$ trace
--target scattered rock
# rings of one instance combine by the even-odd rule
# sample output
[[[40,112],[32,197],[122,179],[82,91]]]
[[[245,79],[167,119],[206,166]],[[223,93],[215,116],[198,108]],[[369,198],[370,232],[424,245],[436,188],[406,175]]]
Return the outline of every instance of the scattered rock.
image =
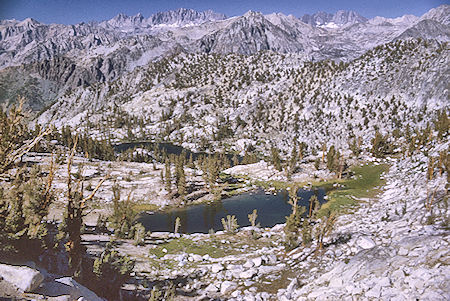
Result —
[[[225,281],[221,283],[220,293],[224,295],[225,295],[235,290],[237,286],[234,282],[229,281]]]
[[[15,266],[3,264],[0,264],[0,277],[6,281],[12,284],[19,289],[24,292],[29,292],[34,290],[44,281],[44,276],[38,271],[25,266]]]
[[[408,249],[402,247],[401,246],[398,252],[398,253],[400,256],[404,256],[408,255],[409,252]]]
[[[337,288],[338,287],[342,287],[343,282],[341,278],[337,277],[334,277],[330,280],[329,287],[333,287]]]
[[[205,289],[206,292],[217,292],[219,291],[216,285],[215,285],[211,283],[211,284],[208,285]]]
[[[51,282],[46,282],[36,291],[37,293],[49,296],[60,296],[69,295],[71,300],[76,300],[82,297],[86,299],[83,300],[96,301],[103,301],[103,299],[99,297],[93,292],[87,288],[80,284],[71,277],[66,277],[57,279]]]
[[[224,269],[223,265],[219,264],[213,264],[211,267],[211,269],[212,273],[216,274],[217,273],[223,270],[224,270]]]
[[[381,294],[381,286],[377,284],[371,289],[365,293],[365,295],[366,297],[379,298]]]
[[[382,287],[389,287],[391,284],[391,282],[389,278],[387,277],[383,277],[379,282],[378,280],[378,284]]]
[[[247,260],[245,264],[242,266],[245,268],[253,268],[251,267],[255,266],[254,262],[251,260]]]
[[[293,278],[295,279],[292,279],[286,290],[286,292],[291,293],[296,289],[298,288],[298,282],[297,278]]]
[[[257,258],[253,258],[252,260],[254,264],[255,267],[257,267],[261,266],[262,262],[262,258],[260,257],[255,257]]]
[[[375,242],[370,238],[366,236],[362,236],[357,239],[356,243],[360,248],[365,249],[370,249],[376,246]]]
[[[257,273],[257,270],[253,268],[252,268],[250,269],[249,269],[240,273],[239,276],[239,278],[244,279],[250,279],[254,277]]]

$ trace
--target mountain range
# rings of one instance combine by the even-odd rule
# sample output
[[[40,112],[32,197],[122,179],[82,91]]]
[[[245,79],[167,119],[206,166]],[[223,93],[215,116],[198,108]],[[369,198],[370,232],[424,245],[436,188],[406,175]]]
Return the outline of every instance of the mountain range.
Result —
[[[78,59],[82,57],[109,54],[121,49],[121,43],[141,44],[145,53],[154,53],[146,56],[135,54],[130,60],[143,64],[177,48],[190,53],[201,52],[253,54],[258,51],[267,50],[283,53],[300,53],[316,59],[330,59],[347,61],[355,58],[374,46],[392,41],[406,35],[412,38],[437,38],[446,41],[449,37],[449,5],[443,5],[419,17],[407,15],[396,19],[377,17],[369,20],[352,11],[338,11],[334,15],[322,12],[297,18],[291,15],[275,14],[265,15],[251,10],[242,16],[228,18],[224,15],[210,11],[199,12],[187,9],[158,13],[146,18],[139,14],[132,16],[120,14],[109,20],[101,22],[80,23],[75,25],[43,24],[30,18],[21,21],[11,20],[0,20],[0,66],[5,67],[51,59],[58,56],[65,56]],[[146,39],[154,40],[156,43],[145,44]],[[155,45],[164,45],[163,50]]]
[[[223,130],[223,121],[227,120],[239,139],[258,140],[261,115],[276,121],[273,131],[281,139],[295,132],[295,127],[282,125],[286,118],[301,120],[305,127],[302,139],[307,139],[307,121],[320,116],[324,133],[314,138],[317,143],[331,132],[343,128],[336,124],[344,115],[351,119],[343,124],[361,127],[361,117],[365,125],[357,131],[361,136],[370,123],[362,116],[375,104],[383,104],[387,98],[395,99],[396,106],[405,107],[402,114],[412,114],[408,119],[395,110],[395,120],[387,119],[380,123],[376,122],[373,126],[391,131],[400,120],[409,123],[419,119],[417,113],[434,114],[432,108],[443,108],[448,97],[448,41],[450,37],[450,5],[442,5],[419,17],[408,15],[397,18],[378,17],[367,19],[352,11],[339,11],[335,14],[319,13],[299,18],[278,13],[266,14],[250,11],[241,16],[230,17],[211,11],[200,12],[184,9],[159,13],[146,18],[140,14],[134,16],[118,15],[110,20],[72,25],[44,24],[32,19],[0,21],[0,105],[7,107],[15,101],[17,95],[24,95],[28,100],[27,104],[39,117],[40,123],[55,119],[60,126],[66,124],[79,125],[108,119],[119,111],[131,118],[144,118],[150,124],[141,131],[150,135],[161,135],[163,139],[179,139],[196,149],[202,140]],[[355,100],[357,109],[341,106],[349,99]],[[113,139],[124,139],[122,130],[117,128]],[[205,119],[201,124],[189,123],[194,116]],[[185,110],[177,105],[186,103],[198,105]],[[298,115],[287,114],[287,108]],[[163,135],[161,127],[170,130]],[[244,131],[241,121],[249,126]],[[142,117],[143,112],[154,117]],[[174,120],[168,121],[166,116],[173,116]],[[197,133],[187,139],[189,133]]]

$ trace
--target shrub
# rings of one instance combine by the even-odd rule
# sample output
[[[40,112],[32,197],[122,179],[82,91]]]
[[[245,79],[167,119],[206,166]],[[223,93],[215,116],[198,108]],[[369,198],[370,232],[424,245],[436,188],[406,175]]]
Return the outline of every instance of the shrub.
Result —
[[[225,220],[223,217],[221,220],[224,230],[225,231],[229,233],[235,233],[239,226],[236,218],[234,215],[227,215],[227,219]]]
[[[286,248],[290,250],[298,246],[298,232],[300,228],[301,222],[301,217],[305,212],[306,211],[305,207],[301,206],[295,209],[290,215],[286,217],[286,223],[284,228],[285,238],[285,242]]]
[[[136,246],[144,244],[146,235],[146,231],[144,227],[141,223],[138,223],[132,227],[132,231],[134,234],[134,243]]]
[[[249,223],[250,221],[252,227],[253,227],[257,226],[256,221],[258,215],[257,214],[257,209],[254,209],[252,213],[248,215]],[[259,224],[258,225],[259,227]]]
[[[121,255],[116,250],[112,250],[112,245],[108,243],[106,249],[101,254],[99,258],[95,259],[93,266],[93,272],[95,276],[97,291],[103,296],[107,298],[112,298],[117,296],[121,286],[124,284],[129,277],[134,267],[134,261],[127,256]]]
[[[133,238],[132,228],[136,218],[136,213],[133,208],[133,204],[131,200],[131,194],[129,194],[126,200],[120,200],[120,188],[117,184],[112,187],[113,193],[113,214],[109,218],[109,220],[116,236],[120,238]]]
[[[37,129],[33,134],[29,132],[25,119],[25,113],[22,109],[24,99],[19,97],[19,107],[13,107],[6,113],[0,107],[0,174],[5,173],[1,178],[6,181],[1,183],[0,192],[0,249],[1,255],[16,253],[28,256],[39,251],[43,245],[43,239],[47,234],[47,225],[44,221],[48,213],[48,209],[54,198],[51,188],[54,174],[53,159],[51,164],[49,173],[46,179],[42,177],[42,172],[38,167],[30,170],[25,167],[19,169],[18,161],[40,142],[42,138],[50,132],[47,130]],[[16,170],[13,174],[14,167]]]

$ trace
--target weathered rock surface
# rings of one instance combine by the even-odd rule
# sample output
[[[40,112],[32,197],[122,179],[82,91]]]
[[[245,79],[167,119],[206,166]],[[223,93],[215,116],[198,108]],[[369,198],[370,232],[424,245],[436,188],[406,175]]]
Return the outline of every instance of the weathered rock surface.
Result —
[[[448,300],[450,293],[447,285],[450,281],[450,268],[448,264],[450,233],[445,227],[445,218],[448,214],[448,208],[442,203],[446,182],[445,177],[438,177],[427,183],[424,168],[427,161],[420,154],[410,159],[399,160],[393,163],[388,173],[384,176],[387,182],[381,195],[375,199],[364,200],[357,211],[352,214],[340,216],[335,232],[335,237],[354,237],[334,246],[330,246],[320,261],[313,259],[297,264],[305,268],[306,274],[300,274],[306,285],[294,291],[280,294],[293,299],[304,300],[310,299],[325,300],[367,299],[372,300]],[[441,197],[434,206],[432,216],[425,207],[426,193],[430,188],[440,192]],[[320,269],[307,267],[311,264],[318,265]],[[297,250],[295,254],[303,254]],[[435,219],[430,221],[430,215]]]
[[[60,296],[64,298],[69,296],[69,300],[79,300],[82,298],[84,298],[80,300],[92,301],[103,301],[103,299],[99,297],[93,292],[70,277],[63,277],[50,282],[46,282],[35,292],[47,296],[53,296],[55,297]]]
[[[25,266],[15,266],[4,264],[0,264],[0,277],[6,281],[12,284],[19,289],[24,292],[29,292],[34,290],[41,284],[45,277],[38,271]]]

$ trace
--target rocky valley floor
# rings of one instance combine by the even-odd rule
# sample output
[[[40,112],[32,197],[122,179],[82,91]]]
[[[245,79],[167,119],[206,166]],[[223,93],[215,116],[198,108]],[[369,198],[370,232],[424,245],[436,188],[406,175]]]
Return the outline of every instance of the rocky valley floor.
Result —
[[[426,181],[426,157],[417,155],[406,159],[399,158],[386,160],[390,169],[382,175],[382,183],[370,197],[356,198],[356,205],[348,208],[338,217],[336,225],[331,235],[325,238],[323,251],[318,252],[315,238],[309,246],[302,246],[290,251],[285,250],[283,224],[270,228],[246,227],[233,234],[221,231],[211,234],[194,234],[152,233],[145,241],[144,246],[135,246],[131,240],[115,240],[115,246],[120,252],[129,255],[136,260],[133,279],[122,288],[129,297],[136,293],[141,296],[150,296],[152,288],[157,287],[163,291],[171,287],[176,294],[175,300],[414,300],[448,300],[450,296],[449,287],[450,278],[448,189],[446,174],[436,174],[433,180]],[[64,300],[56,296],[53,289],[55,281],[74,281],[57,275],[47,274],[43,271],[45,278],[33,294],[21,295],[10,287],[4,290],[8,295],[26,299],[43,298],[50,300]],[[82,238],[90,254],[99,254],[112,237],[87,232]],[[74,289],[59,292],[76,298],[83,296],[90,301],[89,294],[73,284]]]

